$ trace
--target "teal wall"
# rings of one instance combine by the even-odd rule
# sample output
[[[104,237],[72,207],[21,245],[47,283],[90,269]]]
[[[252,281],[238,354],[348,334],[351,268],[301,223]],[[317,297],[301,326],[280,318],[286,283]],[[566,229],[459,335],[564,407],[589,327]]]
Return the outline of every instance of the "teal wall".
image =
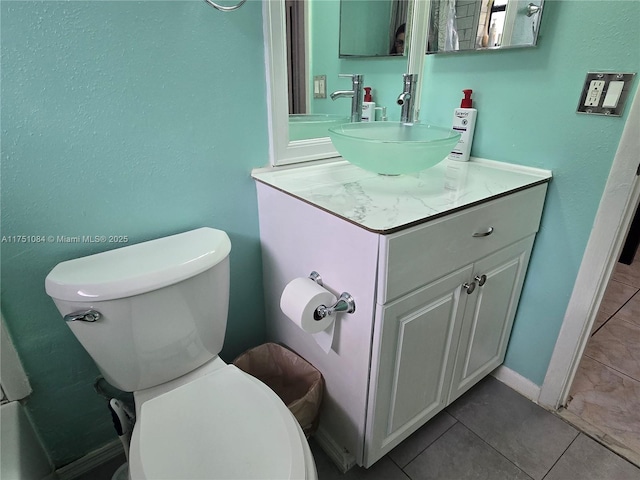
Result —
[[[387,0],[379,0],[372,2],[364,0],[341,0],[340,5],[340,54],[345,55],[388,55],[390,50],[390,22],[392,6],[392,2]]]
[[[2,235],[128,235],[130,244],[202,226],[211,226],[227,231],[231,239],[231,303],[223,357],[227,360],[264,339],[264,329],[260,253],[255,188],[250,176],[251,168],[268,164],[263,36],[261,2],[249,2],[239,11],[226,15],[200,2],[1,1],[2,84]],[[44,290],[44,277],[60,261],[113,248],[116,244],[2,243],[2,310],[34,391],[27,403],[28,411],[55,464],[61,466],[116,438],[105,402],[94,393],[92,385],[99,372],[65,324]]]
[[[479,110],[472,154],[481,157],[552,170],[554,177],[550,185],[541,228],[536,242],[506,359],[506,365],[538,385],[542,384],[562,321],[626,118],[579,115],[575,113],[586,72],[604,70],[640,72],[640,1],[545,1],[538,48],[520,50],[427,56],[420,116],[423,122],[448,125],[466,87],[473,89],[474,106]]]

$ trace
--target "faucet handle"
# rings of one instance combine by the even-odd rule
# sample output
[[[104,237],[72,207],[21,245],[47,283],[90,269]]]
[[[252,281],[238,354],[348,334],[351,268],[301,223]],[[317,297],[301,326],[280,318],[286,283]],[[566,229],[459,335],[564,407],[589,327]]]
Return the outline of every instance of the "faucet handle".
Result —
[[[351,78],[354,84],[363,82],[364,75],[362,74],[338,74],[339,77],[344,78]]]

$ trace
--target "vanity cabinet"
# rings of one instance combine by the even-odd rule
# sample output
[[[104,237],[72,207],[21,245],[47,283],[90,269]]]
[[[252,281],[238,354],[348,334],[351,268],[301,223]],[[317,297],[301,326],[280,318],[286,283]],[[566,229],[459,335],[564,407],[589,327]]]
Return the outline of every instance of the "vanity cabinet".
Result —
[[[539,186],[464,211],[381,239],[381,276],[372,349],[372,369],[369,402],[372,414],[368,423],[364,465],[371,465],[502,363],[544,201],[546,186]]]
[[[504,359],[512,322],[524,279],[534,239],[533,235],[519,242],[477,262],[471,275],[478,283],[473,293],[464,288],[466,302],[453,374],[447,404],[451,403],[491,371],[501,364]]]
[[[344,471],[354,464],[369,467],[503,362],[536,233],[539,225],[548,182],[536,178],[528,185],[461,208],[456,208],[390,232],[373,231],[269,184],[257,182],[268,336],[271,340],[285,344],[317,367],[325,378],[326,392],[316,440]],[[338,315],[332,349],[326,354],[309,335],[284,316],[279,308],[279,296],[289,280],[307,275],[314,269],[322,275],[326,287],[336,294],[347,290],[356,300],[356,313]],[[350,183],[346,184],[360,198],[371,199]]]
[[[423,287],[407,296],[376,309],[376,334],[374,338],[374,363],[372,370],[370,405],[372,414],[367,433],[365,465],[372,464],[446,406],[464,311],[464,296],[460,295],[461,287],[470,277],[472,269],[468,267],[456,271]]]

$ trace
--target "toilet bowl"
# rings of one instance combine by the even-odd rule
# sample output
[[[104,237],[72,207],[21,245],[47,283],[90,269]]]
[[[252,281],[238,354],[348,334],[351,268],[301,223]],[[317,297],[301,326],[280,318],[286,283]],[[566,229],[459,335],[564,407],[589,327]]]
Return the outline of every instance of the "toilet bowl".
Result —
[[[131,479],[317,479],[315,463],[303,432],[295,418],[277,395],[267,385],[218,358],[223,343],[228,310],[230,242],[225,232],[209,228],[195,230],[60,263],[46,276],[45,287],[74,334],[94,360],[107,381],[118,388],[134,393],[136,416],[129,452],[129,475]]]
[[[308,444],[300,426],[285,405],[266,385],[235,367],[218,359],[202,367],[198,373],[202,375],[164,393],[135,392],[137,415],[140,419],[134,428],[129,455],[130,478],[159,479],[207,478],[242,479],[316,479],[315,468]]]

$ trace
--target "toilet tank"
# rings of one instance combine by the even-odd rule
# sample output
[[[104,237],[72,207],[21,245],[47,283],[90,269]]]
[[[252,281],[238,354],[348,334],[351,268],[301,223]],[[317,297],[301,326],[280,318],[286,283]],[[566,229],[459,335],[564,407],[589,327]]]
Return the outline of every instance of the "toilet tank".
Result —
[[[228,309],[230,240],[225,232],[208,227],[195,230],[60,263],[50,272],[45,281],[46,290],[63,316],[91,310],[99,312],[100,318],[93,322],[66,318],[67,324],[97,365],[106,380],[123,391],[137,391],[170,381],[195,369],[218,355],[224,342]]]

